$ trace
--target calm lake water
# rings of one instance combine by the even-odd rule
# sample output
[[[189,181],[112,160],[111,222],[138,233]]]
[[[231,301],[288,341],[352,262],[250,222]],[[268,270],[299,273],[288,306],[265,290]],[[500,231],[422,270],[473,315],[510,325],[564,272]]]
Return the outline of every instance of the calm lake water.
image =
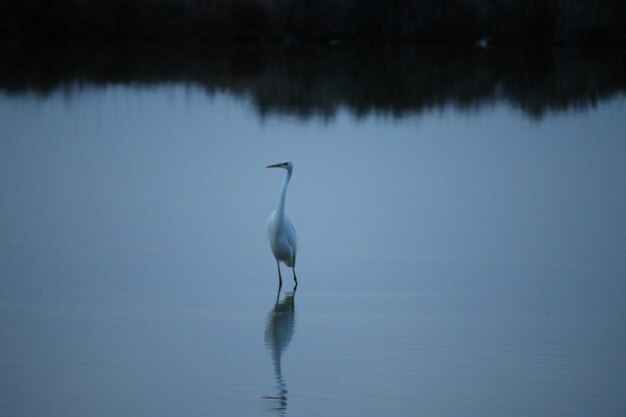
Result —
[[[4,416],[110,417],[115,416],[626,416],[626,112],[623,54],[587,55],[572,51],[551,51],[537,57],[509,51],[377,50],[346,48],[209,50],[100,47],[99,52],[83,46],[82,52],[4,50],[12,64],[0,72],[0,404]],[[293,159],[295,167],[286,206],[299,234],[298,289],[293,293],[290,271],[283,266],[285,285],[278,295],[276,266],[266,239],[266,218],[275,207],[285,171],[264,169],[265,164]]]

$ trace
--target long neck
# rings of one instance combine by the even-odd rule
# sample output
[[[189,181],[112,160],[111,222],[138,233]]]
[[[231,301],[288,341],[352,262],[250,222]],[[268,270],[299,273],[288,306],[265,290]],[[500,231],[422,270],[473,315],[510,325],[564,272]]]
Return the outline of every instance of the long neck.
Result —
[[[292,173],[292,169],[288,169],[288,172],[286,176],[282,185],[280,194],[278,207],[277,209],[277,213],[281,219],[283,218],[285,210],[285,204],[287,189]]]

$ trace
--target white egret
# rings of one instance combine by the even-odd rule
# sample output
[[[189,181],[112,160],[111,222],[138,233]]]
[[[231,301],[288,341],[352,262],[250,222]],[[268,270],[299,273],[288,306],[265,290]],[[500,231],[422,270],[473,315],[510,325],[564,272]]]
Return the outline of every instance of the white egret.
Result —
[[[279,277],[279,290],[282,286],[282,279],[280,265],[281,260],[287,266],[292,268],[295,285],[294,290],[298,283],[295,271],[297,244],[297,238],[295,229],[292,223],[285,213],[285,202],[287,189],[293,170],[293,163],[290,161],[283,161],[283,162],[270,165],[266,168],[283,168],[287,170],[287,174],[281,188],[278,206],[270,215],[268,221],[268,237],[273,254],[276,259]]]

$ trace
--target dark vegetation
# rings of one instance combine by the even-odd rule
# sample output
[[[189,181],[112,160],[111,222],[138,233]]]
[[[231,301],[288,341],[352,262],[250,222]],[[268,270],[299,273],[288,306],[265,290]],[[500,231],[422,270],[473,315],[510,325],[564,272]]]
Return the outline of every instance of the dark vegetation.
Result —
[[[82,43],[76,43],[0,48],[0,92],[15,94],[29,92],[44,96],[60,90],[69,95],[82,86],[103,86],[123,84],[139,88],[164,83],[179,83],[203,89],[209,94],[223,92],[251,99],[260,115],[292,113],[304,117],[315,115],[331,118],[339,108],[346,108],[358,116],[374,112],[400,116],[449,107],[471,109],[503,99],[533,118],[540,118],[546,113],[589,107],[614,95],[626,93],[626,57],[612,49],[549,48],[530,53],[527,48],[497,48],[489,49],[426,47],[380,45],[302,46],[297,47],[262,44],[232,44],[129,42]]]
[[[357,41],[432,43],[465,43],[487,36],[497,42],[530,43],[624,43],[626,39],[626,3],[622,0],[297,0],[0,0],[0,37],[12,38],[113,39],[140,40],[152,39],[167,40],[176,39],[294,41]]]

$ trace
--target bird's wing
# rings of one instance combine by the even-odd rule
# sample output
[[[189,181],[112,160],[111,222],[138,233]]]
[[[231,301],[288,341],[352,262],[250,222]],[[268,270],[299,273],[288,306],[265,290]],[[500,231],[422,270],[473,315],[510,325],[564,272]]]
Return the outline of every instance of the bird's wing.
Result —
[[[290,220],[291,219],[286,219],[287,221],[287,226],[288,234],[287,232],[288,242],[293,249],[294,257],[297,250],[297,236],[295,228]]]

